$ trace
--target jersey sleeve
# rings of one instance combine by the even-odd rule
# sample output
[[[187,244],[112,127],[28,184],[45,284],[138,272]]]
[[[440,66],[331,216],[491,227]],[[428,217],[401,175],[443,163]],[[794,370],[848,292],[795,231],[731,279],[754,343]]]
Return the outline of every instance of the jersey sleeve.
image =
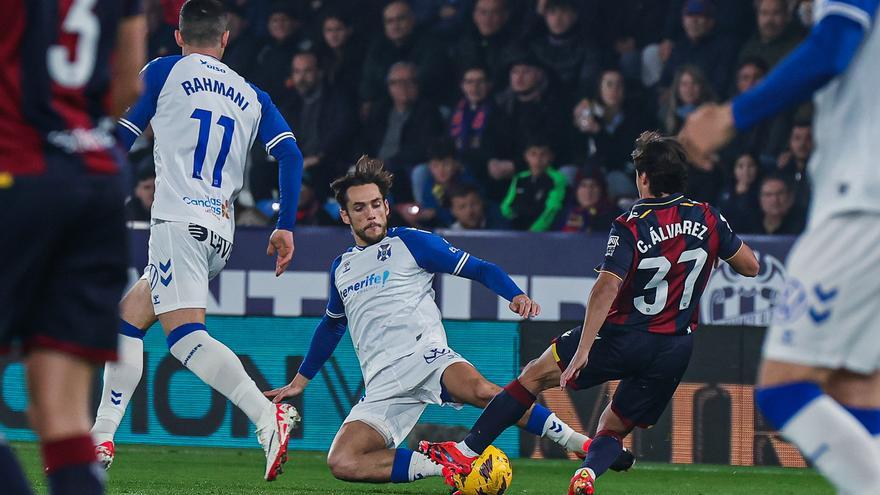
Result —
[[[623,281],[629,272],[633,262],[635,250],[635,240],[631,231],[621,222],[616,220],[612,224],[611,230],[608,239],[605,256],[603,262],[598,269],[601,272],[607,272],[613,274]]]
[[[341,261],[341,255],[333,261],[330,271],[330,285],[328,293],[328,300],[326,310],[326,315],[336,319],[345,317],[345,307],[336,285],[335,276],[336,271]]]
[[[713,209],[712,212],[716,218],[716,233],[719,240],[718,257],[726,261],[734,256],[742,246],[743,242],[733,231],[725,217],[719,212]]]
[[[429,272],[436,273],[447,273],[455,275],[459,274],[470,256],[469,254],[453,246],[443,238],[435,234],[417,229],[404,228],[399,231],[398,235],[410,251],[419,266]]]
[[[158,99],[162,89],[173,67],[182,57],[178,56],[169,56],[155,59],[146,65],[141,72],[141,78],[144,86],[141,96],[119,121],[117,127],[117,137],[127,150],[144,131],[155,113]]]
[[[816,2],[814,7],[816,10],[814,14],[814,24],[817,24],[825,18],[829,16],[840,16],[851,20],[861,25],[864,30],[868,31],[874,23],[878,9],[880,6],[880,0],[831,0],[824,2]]]

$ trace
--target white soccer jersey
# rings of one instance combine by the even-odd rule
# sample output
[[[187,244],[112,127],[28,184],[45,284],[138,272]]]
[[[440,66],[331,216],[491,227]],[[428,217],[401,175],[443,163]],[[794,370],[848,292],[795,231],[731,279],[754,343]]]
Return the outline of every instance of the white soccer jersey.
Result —
[[[365,382],[368,386],[377,372],[409,356],[424,343],[435,342],[440,347],[446,347],[446,335],[441,320],[441,314],[435,302],[432,284],[435,272],[459,274],[471,255],[452,246],[439,236],[415,229],[393,227],[382,241],[366,248],[354,247],[335,259],[330,270],[332,285],[326,313],[333,318],[347,317],[349,330],[360,362]]]
[[[269,151],[284,139],[295,138],[266,93],[253,86],[226,65],[210,56],[192,54],[158,58],[145,67],[142,75],[145,85],[144,94],[120,122],[121,127],[136,137],[151,123],[155,137],[154,156],[156,168],[156,192],[151,214],[154,219],[189,222],[203,226],[232,242],[234,230],[233,203],[242,186],[248,154],[258,135]]]
[[[876,0],[867,1],[817,0],[814,6],[815,23],[828,15],[844,16],[862,25],[865,31],[865,38],[860,49],[845,71],[815,94],[814,134],[817,146],[808,164],[813,190],[809,225],[816,227],[833,215],[850,211],[866,211],[880,213],[880,178],[877,146],[880,134],[880,33],[875,23],[878,7]]]

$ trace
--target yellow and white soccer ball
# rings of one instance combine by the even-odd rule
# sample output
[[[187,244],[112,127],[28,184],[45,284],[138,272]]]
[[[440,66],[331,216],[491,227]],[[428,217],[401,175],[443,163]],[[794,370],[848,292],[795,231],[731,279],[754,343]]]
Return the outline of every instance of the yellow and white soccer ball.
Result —
[[[512,479],[512,468],[508,457],[503,451],[493,446],[489,446],[480,457],[473,462],[471,472],[466,476],[456,476],[455,485],[462,495],[502,495],[510,486]]]

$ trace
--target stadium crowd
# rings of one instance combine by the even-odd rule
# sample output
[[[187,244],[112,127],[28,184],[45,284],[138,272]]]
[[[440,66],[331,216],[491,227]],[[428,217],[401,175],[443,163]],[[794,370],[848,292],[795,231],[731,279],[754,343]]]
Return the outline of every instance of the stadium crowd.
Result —
[[[676,134],[688,114],[705,101],[723,101],[753,86],[806,35],[811,19],[811,0],[230,0],[230,41],[222,61],[269,93],[293,129],[303,154],[305,171],[298,213],[299,225],[337,225],[340,221],[327,184],[364,153],[383,159],[395,175],[392,223],[428,228],[526,230],[606,233],[613,219],[637,198],[630,154],[636,137],[645,129]],[[806,105],[742,133],[718,155],[711,170],[690,167],[687,196],[717,204],[737,232],[757,234],[800,234],[811,191],[805,166],[812,150],[811,107]],[[236,210],[239,225],[269,225],[277,207],[277,167],[258,144],[253,150],[246,189]],[[179,53],[173,35],[182,0],[147,0],[150,58]],[[132,220],[148,220],[155,175],[148,136],[131,153],[137,172],[128,210]]]

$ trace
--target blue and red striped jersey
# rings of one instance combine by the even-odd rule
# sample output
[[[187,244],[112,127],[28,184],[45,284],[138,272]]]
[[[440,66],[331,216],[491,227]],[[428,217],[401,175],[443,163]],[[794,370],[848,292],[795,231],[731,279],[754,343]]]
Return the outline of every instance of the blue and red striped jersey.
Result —
[[[640,200],[626,213],[617,218],[612,225],[604,261],[599,270],[613,274],[622,280],[620,290],[605,321],[607,327],[664,334],[686,334],[692,332],[698,321],[700,297],[718,260],[727,260],[734,256],[743,244],[719,212],[708,204],[692,201],[678,193],[665,197]]]
[[[0,171],[14,175],[74,174],[109,174],[118,172],[118,166],[111,153],[115,145],[115,123],[106,115],[110,99],[111,58],[120,20],[140,13],[140,0],[0,0],[0,11],[4,17],[3,28],[0,32]]]

